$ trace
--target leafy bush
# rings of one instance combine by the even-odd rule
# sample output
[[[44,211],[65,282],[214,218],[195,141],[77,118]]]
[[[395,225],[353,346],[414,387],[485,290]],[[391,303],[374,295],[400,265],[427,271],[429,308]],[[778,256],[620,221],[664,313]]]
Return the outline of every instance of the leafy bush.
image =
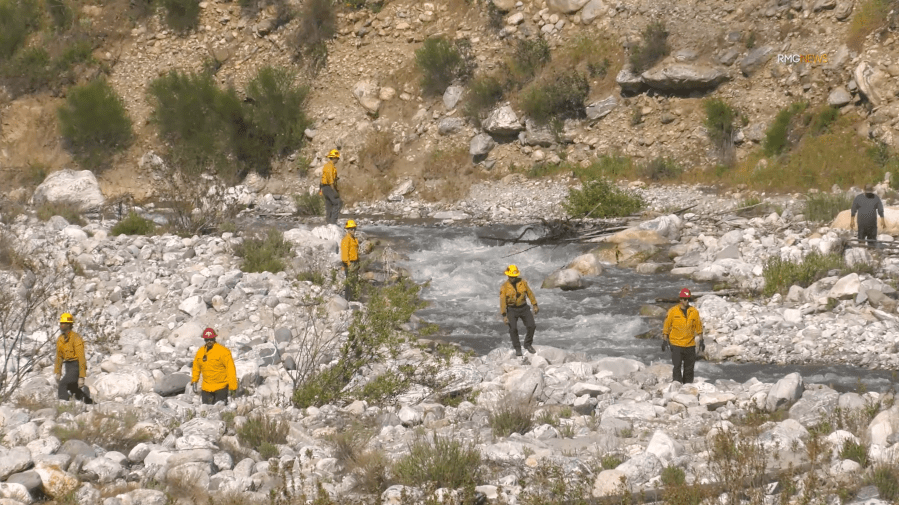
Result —
[[[199,24],[200,4],[200,0],[161,0],[162,5],[166,11],[166,21],[169,27],[176,31],[185,32],[195,27]]]
[[[114,236],[123,235],[152,235],[155,231],[155,223],[151,220],[144,218],[135,212],[131,212],[110,229],[110,234]]]
[[[282,233],[276,229],[268,229],[265,238],[248,238],[235,248],[235,254],[244,259],[240,269],[245,272],[282,272],[285,268],[283,259],[289,255],[291,247],[290,243],[284,240]]]
[[[286,443],[290,426],[287,421],[276,417],[263,414],[251,415],[237,430],[236,435],[240,442],[244,445],[262,453],[264,449],[271,457],[278,455],[276,445]],[[273,448],[275,453],[271,454]]]
[[[844,194],[838,194],[818,193],[808,195],[805,204],[805,208],[804,212],[807,219],[813,222],[830,222],[842,211],[851,208],[852,200]]]
[[[477,124],[501,101],[504,95],[502,83],[496,77],[489,75],[482,75],[473,79],[469,85],[464,110],[465,116]]]
[[[835,107],[828,105],[817,111],[811,118],[809,128],[809,132],[813,135],[819,135],[827,131],[830,126],[834,123],[839,116],[839,109]]]
[[[84,85],[75,87],[69,90],[65,104],[59,108],[59,118],[62,135],[71,145],[72,149],[83,165],[92,170],[103,168],[108,162],[112,154],[123,149],[129,145],[133,137],[131,122],[122,100],[105,80],[101,78]]]
[[[68,223],[83,226],[87,224],[79,209],[73,205],[62,203],[47,203],[37,207],[37,217],[43,221],[46,221],[55,216],[63,217]]]
[[[847,459],[855,461],[863,467],[868,466],[868,457],[867,446],[863,443],[856,442],[850,439],[845,439],[839,453],[841,459]]]
[[[432,441],[422,437],[415,441],[410,448],[410,453],[397,461],[392,469],[401,483],[410,486],[420,486],[427,482],[433,489],[444,488],[454,489],[461,488],[472,488],[480,482],[481,464],[480,452],[473,442],[462,442],[446,437],[434,436]]]
[[[12,57],[25,42],[29,34],[37,28],[39,23],[39,3],[34,0],[0,0],[0,64]]]
[[[763,143],[763,147],[766,155],[771,156],[777,155],[783,152],[789,146],[789,135],[793,118],[804,111],[807,106],[807,102],[797,102],[778,112],[773,123],[767,130],[765,139]]]
[[[322,196],[317,193],[310,194],[308,193],[302,193],[300,194],[294,195],[295,204],[297,209],[296,211],[296,215],[319,216],[324,215],[324,204]]]
[[[655,22],[648,25],[642,33],[643,43],[632,50],[630,58],[630,62],[635,73],[639,74],[650,68],[656,63],[669,54],[670,50],[667,41],[669,33],[667,32],[664,24],[660,22]]]
[[[661,481],[664,486],[675,486],[685,484],[685,474],[684,470],[676,466],[670,465],[663,468],[661,475]]]
[[[520,87],[529,82],[550,60],[551,56],[549,44],[541,37],[534,39],[519,39],[512,59],[508,65],[510,73],[510,77],[516,86]]]
[[[847,45],[851,50],[860,51],[863,47],[865,38],[871,33],[890,23],[890,11],[895,8],[895,2],[891,0],[866,0],[857,4],[848,30]]]
[[[674,159],[662,157],[657,157],[642,166],[639,171],[640,176],[655,181],[670,180],[678,177],[684,170]]]
[[[553,120],[582,117],[585,113],[585,102],[589,93],[589,82],[584,74],[568,72],[551,76],[539,84],[533,85],[527,89],[522,97],[522,108],[527,115],[538,123],[545,124]]]
[[[736,111],[722,99],[715,98],[704,100],[703,104],[706,114],[704,125],[710,140],[723,157],[728,158],[732,150],[735,125],[734,123],[737,116]]]
[[[584,183],[582,189],[572,189],[562,206],[571,217],[578,218],[588,216],[595,218],[622,217],[630,215],[640,210],[644,204],[642,198],[637,195],[624,192],[615,187],[612,183],[605,179],[596,179]]]
[[[601,458],[600,463],[601,467],[605,470],[610,470],[616,468],[624,462],[622,458],[619,454],[611,453],[605,455]]]
[[[466,81],[471,77],[474,67],[470,44],[467,39],[459,39],[451,41],[443,37],[433,37],[425,40],[422,46],[415,51],[415,59],[416,65],[422,75],[421,84],[423,91],[426,95],[435,95],[443,93],[447,87],[457,80]]]
[[[488,420],[489,424],[492,429],[495,436],[503,437],[515,433],[524,434],[531,430],[534,424],[534,414],[535,406],[533,402],[523,398],[507,397],[498,407],[491,412]]]
[[[328,52],[326,42],[337,34],[337,20],[334,7],[330,0],[309,0],[304,6],[300,16],[300,23],[292,37],[292,42],[296,59],[304,59],[314,73],[323,68],[327,62]]]
[[[769,258],[766,262],[763,269],[763,276],[765,280],[765,285],[763,293],[766,297],[777,293],[785,294],[793,284],[806,287],[827,275],[830,270],[842,268],[844,264],[842,256],[838,254],[825,255],[817,252],[811,252],[801,260],[797,262],[782,259],[778,256]]]

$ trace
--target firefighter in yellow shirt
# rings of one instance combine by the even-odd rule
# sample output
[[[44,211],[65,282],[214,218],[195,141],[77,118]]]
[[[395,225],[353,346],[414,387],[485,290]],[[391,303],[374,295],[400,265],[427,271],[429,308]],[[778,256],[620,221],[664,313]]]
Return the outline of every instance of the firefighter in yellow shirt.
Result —
[[[500,310],[505,322],[508,326],[513,346],[516,352],[516,356],[522,356],[517,324],[519,318],[523,321],[527,331],[524,342],[524,348],[530,353],[536,352],[532,346],[534,334],[536,327],[534,316],[540,311],[535,297],[526,280],[520,277],[520,271],[515,264],[509,266],[505,272],[508,278],[500,288]],[[533,306],[533,314],[526,300],[528,298]]]
[[[327,155],[328,160],[323,168],[320,186],[320,193],[324,198],[326,210],[326,223],[331,224],[336,224],[342,204],[336,185],[338,178],[336,168],[336,164],[340,158],[340,154],[338,150],[332,149]]]
[[[346,234],[341,242],[340,248],[341,258],[346,279],[345,294],[345,299],[349,302],[358,284],[358,240],[356,237],[356,232],[357,226],[354,220],[348,220],[345,226]]]
[[[60,328],[61,334],[56,341],[56,355],[54,371],[58,385],[58,399],[63,400],[70,400],[70,393],[77,399],[86,403],[93,403],[89,395],[85,394],[84,385],[86,374],[86,363],[83,340],[79,334],[73,331],[74,317],[69,313],[63,313],[60,318]]]
[[[203,379],[202,386],[201,399],[203,404],[214,404],[220,402],[228,403],[228,391],[235,391],[238,387],[235,366],[231,353],[225,346],[216,343],[217,333],[211,328],[206,328],[203,332],[202,337],[205,341],[205,345],[198,350],[193,361],[192,374],[192,385],[194,392],[197,392],[199,379],[201,374]]]
[[[704,351],[705,345],[702,336],[703,329],[698,310],[690,305],[691,293],[689,289],[685,288],[680,291],[679,297],[680,303],[669,310],[663,326],[663,351],[670,346],[673,368],[673,380],[684,384],[693,382],[695,364],[698,345],[700,353]]]

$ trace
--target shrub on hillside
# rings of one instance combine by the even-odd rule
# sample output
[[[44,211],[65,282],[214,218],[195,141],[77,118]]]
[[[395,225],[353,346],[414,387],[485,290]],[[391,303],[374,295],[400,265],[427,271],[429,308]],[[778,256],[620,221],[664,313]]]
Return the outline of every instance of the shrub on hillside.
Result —
[[[59,108],[59,121],[62,135],[70,144],[73,151],[83,166],[94,171],[105,166],[112,154],[127,147],[133,138],[132,125],[122,100],[105,80],[101,78],[84,85],[75,87],[69,90],[65,104]]]
[[[269,229],[264,238],[247,238],[235,248],[235,254],[243,259],[241,270],[245,272],[268,272],[275,273],[284,271],[285,267],[284,260],[289,254],[291,249],[290,243],[284,240],[282,233],[276,229]]]
[[[794,117],[803,112],[807,106],[807,102],[797,102],[779,111],[770,127],[768,128],[763,145],[764,151],[767,156],[774,156],[780,154],[789,146],[790,142],[789,136]]]
[[[276,445],[285,444],[290,427],[289,423],[285,420],[263,414],[253,414],[236,430],[237,437],[241,444],[259,452],[262,457],[266,459],[277,456],[278,452]]]
[[[63,0],[46,0],[46,8],[52,19],[54,27],[59,30],[65,29],[71,26],[74,17],[71,7]]]
[[[588,215],[593,218],[621,217],[630,215],[640,210],[644,204],[642,198],[635,194],[631,194],[619,189],[606,179],[598,179],[585,182],[582,188],[571,190],[562,206],[572,218],[581,218]]]
[[[625,155],[609,154],[604,154],[597,157],[586,167],[574,166],[574,172],[581,181],[586,181],[604,178],[618,179],[623,178],[631,178],[636,175],[635,170],[635,164],[631,158]]]
[[[657,157],[641,166],[638,172],[641,177],[654,181],[660,181],[673,179],[677,177],[683,172],[683,168],[674,159],[662,157]]]
[[[663,58],[669,54],[670,50],[667,40],[669,34],[666,29],[664,24],[660,22],[655,22],[648,25],[644,30],[642,34],[643,41],[642,44],[634,48],[630,56],[630,62],[632,66],[633,72],[639,74],[650,68]]]
[[[830,127],[838,118],[840,113],[838,108],[829,105],[824,107],[823,107],[810,116],[809,121],[809,133],[813,135],[819,135],[826,132]]]
[[[509,64],[510,76],[518,87],[528,83],[551,59],[550,47],[546,40],[541,37],[533,39],[520,39],[517,44],[513,57]]]
[[[737,113],[728,103],[721,99],[716,98],[704,100],[703,104],[706,114],[704,125],[710,140],[724,161],[729,161],[733,153],[733,140],[735,129],[735,120],[737,117]]]
[[[0,0],[0,64],[12,57],[25,42],[29,34],[36,29],[39,23],[39,3],[35,0]]]
[[[442,94],[449,85],[456,81],[467,81],[472,75],[474,68],[474,62],[471,52],[470,42],[466,39],[459,39],[452,41],[443,37],[433,37],[425,40],[422,46],[415,51],[415,60],[417,68],[422,73],[421,84],[423,91],[426,95],[433,95]]]
[[[857,4],[855,11],[849,26],[847,40],[847,44],[850,49],[856,51],[860,51],[864,44],[865,38],[871,33],[891,23],[890,14],[893,10],[893,20],[897,14],[896,3],[894,0],[865,0]]]
[[[110,234],[114,236],[123,235],[152,235],[155,231],[156,226],[154,222],[141,216],[135,212],[131,212],[110,229]]]
[[[549,77],[544,81],[528,88],[522,97],[521,107],[528,116],[538,123],[545,124],[555,120],[559,120],[582,117],[585,113],[585,102],[589,93],[589,83],[586,77],[579,73],[566,72]]]
[[[328,52],[326,42],[337,33],[337,19],[333,4],[330,0],[310,0],[305,3],[300,16],[300,24],[292,36],[292,42],[295,58],[299,60],[305,60],[308,66],[315,72],[323,68],[327,62]]]
[[[425,437],[418,438],[411,446],[409,454],[399,459],[394,466],[393,470],[400,482],[410,486],[420,486],[425,483],[431,489],[447,488],[452,489],[463,488],[471,490],[480,482],[481,464],[481,456],[477,445],[472,442],[463,442],[446,437],[434,435],[432,441]]]
[[[186,32],[195,27],[199,24],[200,4],[200,0],[160,0],[166,12],[166,22],[171,29],[180,32]]]
[[[312,194],[305,193],[294,195],[294,199],[296,207],[296,215],[319,216],[324,216],[324,207],[323,198],[317,192]]]
[[[765,286],[763,292],[764,296],[770,296],[776,293],[786,294],[791,286],[796,285],[806,287],[827,275],[830,270],[842,268],[844,264],[842,256],[838,254],[825,255],[817,252],[812,252],[797,262],[783,259],[778,256],[772,257],[767,260],[763,268],[763,276],[765,280]]]
[[[479,125],[481,120],[501,101],[504,95],[502,85],[498,79],[491,75],[482,75],[473,79],[469,85],[464,108],[465,115],[475,123]]]
[[[18,51],[15,56],[4,65],[2,72],[5,81],[11,84],[15,95],[26,94],[44,88],[54,76],[50,54],[44,47],[30,47]]]

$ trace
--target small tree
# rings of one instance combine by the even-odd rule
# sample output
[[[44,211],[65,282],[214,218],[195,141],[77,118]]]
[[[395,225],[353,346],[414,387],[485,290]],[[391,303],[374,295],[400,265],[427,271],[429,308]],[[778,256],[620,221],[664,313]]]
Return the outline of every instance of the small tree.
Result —
[[[105,166],[113,153],[127,147],[133,138],[132,125],[122,100],[115,92],[105,79],[100,78],[82,86],[77,86],[69,90],[65,104],[59,108],[59,120],[63,137],[67,139],[76,155],[87,168],[95,170]]]
[[[473,73],[474,67],[470,42],[466,39],[451,41],[443,37],[433,37],[425,40],[422,46],[414,52],[416,64],[422,75],[421,85],[425,94],[430,95],[441,94],[454,80],[467,81]]]
[[[705,99],[703,104],[706,114],[706,118],[704,122],[709,138],[722,160],[728,164],[733,161],[734,147],[735,120],[737,116],[736,111],[728,104],[724,100],[716,98]]]

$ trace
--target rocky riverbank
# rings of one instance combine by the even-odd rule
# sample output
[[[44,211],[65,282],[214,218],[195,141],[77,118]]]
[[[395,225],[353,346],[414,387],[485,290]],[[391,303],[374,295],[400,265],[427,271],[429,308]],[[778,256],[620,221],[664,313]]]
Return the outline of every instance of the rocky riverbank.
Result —
[[[357,372],[360,384],[403,365],[438,370],[432,379],[405,389],[389,404],[359,400],[298,410],[288,401],[307,329],[314,320],[324,339],[344,340],[352,315],[366,307],[340,298],[337,288],[279,274],[242,272],[234,249],[244,240],[240,233],[193,237],[109,235],[111,221],[95,220],[81,227],[56,216],[45,223],[23,214],[1,228],[5,242],[44,266],[37,278],[8,267],[0,275],[9,295],[22,296],[48,284],[53,294],[24,324],[22,351],[13,351],[12,369],[35,366],[0,410],[0,504],[10,505],[44,500],[110,505],[202,502],[207,495],[249,503],[266,501],[270,493],[313,496],[317,482],[333,502],[421,503],[434,485],[410,481],[397,467],[426,433],[476,450],[480,463],[470,469],[479,499],[492,503],[534,503],[549,487],[538,480],[551,467],[567,478],[566,497],[619,495],[627,490],[651,496],[663,486],[662,473],[682,471],[687,484],[714,494],[741,491],[721,470],[731,463],[749,468],[746,481],[763,484],[742,492],[766,501],[830,503],[842,496],[858,496],[856,503],[888,503],[891,498],[863,485],[870,463],[893,461],[899,429],[899,413],[890,393],[840,393],[791,373],[776,383],[720,381],[682,385],[670,382],[670,365],[579,354],[537,344],[537,354],[517,359],[506,348],[473,357],[426,340],[403,345],[394,359]],[[696,301],[707,328],[710,358],[779,363],[836,362],[887,368],[895,362],[896,313],[890,290],[899,263],[885,256],[867,273],[825,278],[808,288],[794,288],[785,296],[741,300],[707,296]],[[811,251],[841,251],[843,231],[810,226],[802,217],[799,199],[781,198],[779,211],[752,218],[731,215],[741,197],[706,193],[700,188],[636,187],[660,216],[601,244],[593,257],[648,272],[665,270],[742,289],[762,287],[761,267],[769,256],[797,258]],[[456,206],[436,207],[397,201],[348,209],[364,222],[380,213],[403,216],[405,206],[442,223],[502,221],[512,223],[553,216],[566,184],[509,180],[503,185],[473,189],[472,197]],[[55,317],[63,307],[76,313],[77,329],[88,339],[88,383],[98,402],[92,406],[56,403],[51,360],[36,350],[51,340]],[[242,393],[227,406],[200,406],[198,397],[184,390],[201,329],[213,325],[235,355]],[[333,269],[340,229],[311,223],[293,226],[284,236],[294,245],[291,272]],[[264,450],[241,435],[241,428],[260,416],[286,423],[285,439]],[[291,200],[241,187],[228,191],[264,215],[291,213]],[[512,411],[531,421],[508,433],[499,414]],[[727,442],[744,444],[746,460],[734,461],[732,452],[718,450]],[[335,434],[358,433],[361,440],[349,454]],[[358,463],[361,454],[378,455],[383,472]],[[848,441],[867,450],[864,461],[843,450]],[[850,262],[867,260],[866,251],[849,250]],[[680,215],[667,213],[686,204],[698,206]],[[454,494],[445,489],[438,494],[450,503]],[[308,311],[312,299],[323,311]]]

